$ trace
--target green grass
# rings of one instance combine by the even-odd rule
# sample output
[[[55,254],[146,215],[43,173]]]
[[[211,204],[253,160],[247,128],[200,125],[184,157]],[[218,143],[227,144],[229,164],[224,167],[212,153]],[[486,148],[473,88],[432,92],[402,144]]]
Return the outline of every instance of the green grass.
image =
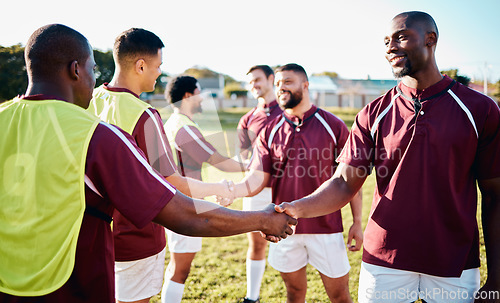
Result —
[[[202,250],[197,254],[193,262],[190,275],[187,281],[184,293],[183,302],[237,302],[246,295],[245,259],[248,242],[245,234],[231,237],[217,238],[204,238]],[[235,131],[239,118],[250,109],[233,108],[219,113],[220,127],[212,117],[206,121],[198,121],[203,130],[215,131],[221,128],[227,132],[225,136],[212,136],[209,140],[222,153],[234,156],[234,149],[236,138]],[[267,265],[262,284],[261,297],[261,302],[286,302],[286,289],[278,271]],[[317,271],[309,265],[307,269],[308,277],[308,290],[306,298],[307,302],[325,302],[329,301]],[[361,252],[347,252],[351,267],[349,285],[352,298],[357,303],[358,280],[362,253]],[[375,183],[374,174],[367,178],[363,188],[363,230],[365,227],[369,214]],[[204,181],[218,181],[223,178],[239,181],[243,174],[235,173],[230,174],[218,171],[212,167],[205,167],[203,173]],[[326,108],[345,121],[348,127],[352,126],[357,109]],[[352,222],[350,208],[348,205],[342,209],[342,215],[344,222],[344,238],[347,239],[347,232]],[[486,275],[484,242],[481,229],[481,283],[485,283]],[[235,209],[241,209],[241,199],[237,199],[229,208]],[[160,302],[159,295],[152,298],[151,302]],[[169,260],[169,254],[167,249],[166,265]],[[480,221],[480,209],[478,209],[478,221]]]

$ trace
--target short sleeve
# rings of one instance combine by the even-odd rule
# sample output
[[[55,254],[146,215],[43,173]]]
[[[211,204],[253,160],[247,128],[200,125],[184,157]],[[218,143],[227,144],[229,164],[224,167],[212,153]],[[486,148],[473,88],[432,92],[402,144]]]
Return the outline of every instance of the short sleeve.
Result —
[[[139,148],[145,153],[149,163],[154,169],[161,173],[162,176],[167,177],[175,173],[177,169],[173,158],[172,151],[164,130],[160,115],[155,109],[149,108],[143,114],[136,125],[132,134]]]
[[[266,137],[267,132],[268,128],[262,129],[257,138],[255,144],[248,168],[261,171],[272,174],[272,160],[270,152],[270,148],[267,146]]]
[[[207,162],[210,157],[217,151],[204,137],[199,130],[199,129],[193,126],[185,125],[178,131],[175,140],[176,145],[181,149],[182,153],[185,153],[197,163],[201,165],[203,162]]]
[[[173,197],[176,191],[175,187],[171,185],[147,163],[144,153],[137,146],[134,139],[129,134],[114,126],[101,122],[96,129],[90,143],[87,156],[86,175],[99,194],[110,202],[118,211],[138,228],[144,227],[147,223],[151,222]]]
[[[367,106],[361,111],[359,112],[355,119],[355,121],[348,136],[347,140],[336,162],[341,162],[356,167],[361,167],[370,170],[372,162],[371,156],[375,147],[373,139],[372,140],[368,126],[368,121]]]
[[[500,177],[500,158],[499,154],[500,148],[500,110],[496,104],[492,100],[486,119],[483,130],[481,131],[475,161],[477,179],[481,180]]]

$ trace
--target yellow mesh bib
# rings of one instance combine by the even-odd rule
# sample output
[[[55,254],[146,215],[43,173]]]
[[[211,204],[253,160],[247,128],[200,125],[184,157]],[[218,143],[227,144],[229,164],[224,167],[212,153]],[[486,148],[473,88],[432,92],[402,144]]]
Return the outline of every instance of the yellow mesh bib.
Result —
[[[41,296],[55,291],[67,281],[73,271],[77,241],[85,208],[84,182],[86,154],[90,140],[99,120],[75,105],[56,100],[34,101],[15,99],[0,105],[0,181],[0,291],[17,296]]]

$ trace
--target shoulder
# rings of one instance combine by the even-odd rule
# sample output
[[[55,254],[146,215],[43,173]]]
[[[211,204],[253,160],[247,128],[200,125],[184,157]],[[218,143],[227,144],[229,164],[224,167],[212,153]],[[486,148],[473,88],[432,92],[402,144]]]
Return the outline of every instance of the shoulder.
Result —
[[[250,118],[254,113],[256,109],[255,107],[253,108],[242,116],[239,121],[239,126],[243,126],[248,124],[247,123]]]

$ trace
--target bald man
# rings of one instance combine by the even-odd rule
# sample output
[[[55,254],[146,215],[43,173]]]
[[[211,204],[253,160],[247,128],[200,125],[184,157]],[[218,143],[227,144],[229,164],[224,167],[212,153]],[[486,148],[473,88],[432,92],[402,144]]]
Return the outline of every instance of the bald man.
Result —
[[[0,125],[3,131],[0,141],[0,203],[0,302],[74,302],[114,303],[113,236],[110,223],[115,208],[139,229],[153,221],[179,233],[192,236],[223,236],[258,230],[285,238],[292,230],[288,224],[295,224],[296,220],[268,208],[262,211],[249,212],[233,211],[205,201],[188,198],[171,185],[147,163],[145,156],[128,133],[104,122],[84,110],[89,104],[95,82],[95,63],[91,46],[83,35],[64,25],[54,24],[37,29],[28,40],[25,51],[29,84],[25,95],[0,104]]]
[[[498,154],[500,147],[500,109],[490,98],[468,88],[441,74],[436,64],[435,51],[438,40],[438,30],[432,17],[426,13],[413,11],[399,14],[391,20],[389,32],[385,38],[386,56],[395,77],[402,80],[398,85],[369,104],[358,113],[347,142],[337,160],[340,164],[332,178],[324,183],[313,193],[305,198],[281,205],[276,208],[298,218],[322,215],[341,208],[357,192],[373,168],[376,172],[376,186],[369,220],[366,227],[358,296],[359,302],[412,302],[419,298],[426,302],[473,302],[480,283],[479,270],[479,234],[476,219],[477,200],[476,181],[481,192],[484,238],[487,255],[488,278],[480,296],[496,296],[498,302],[500,283],[500,158]]]

